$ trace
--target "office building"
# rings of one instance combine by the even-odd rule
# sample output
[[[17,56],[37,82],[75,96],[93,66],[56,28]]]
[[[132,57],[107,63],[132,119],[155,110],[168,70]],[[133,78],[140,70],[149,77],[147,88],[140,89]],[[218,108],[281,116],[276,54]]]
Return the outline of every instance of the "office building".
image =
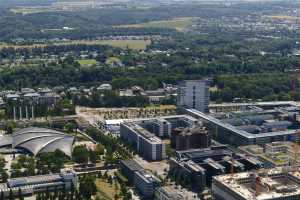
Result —
[[[232,175],[224,175],[213,177],[212,186],[212,191],[213,199],[218,200],[293,200],[300,199],[300,172],[290,172],[285,168],[274,168],[272,169],[265,170],[262,172],[247,172],[239,173]]]
[[[176,157],[170,159],[170,169],[169,174],[179,183],[183,182],[191,187],[196,190],[203,190],[206,186],[210,187],[211,183],[211,179],[213,176],[230,173],[233,166],[234,172],[238,172],[261,168],[263,164],[258,160],[253,157],[246,156],[243,154],[235,154],[226,146],[211,146],[210,148],[200,149],[194,149],[183,151],[176,151]]]
[[[148,160],[154,161],[158,160],[162,160],[165,159],[166,155],[166,148],[164,142],[153,134],[148,131],[137,124],[132,122],[128,122],[124,123],[121,123],[120,131],[121,137],[121,138],[125,140],[135,148],[139,155]]]
[[[134,186],[142,195],[144,200],[145,199],[153,199],[154,193],[156,189],[156,188],[160,187],[160,185],[161,181],[152,174],[151,173],[147,171],[135,161],[133,160],[126,160],[120,162],[121,173],[128,179],[129,183],[130,184]]]
[[[177,106],[179,107],[190,108],[198,110],[202,112],[208,112],[208,108],[210,96],[209,92],[210,82],[211,81],[204,79],[206,80],[189,80],[183,81],[179,84],[178,91]]]
[[[166,120],[167,119],[161,118],[156,118],[158,119],[148,120],[143,120],[139,122],[137,122],[139,125],[146,129],[150,132],[155,134],[157,136],[161,138],[163,138],[170,137],[171,133],[171,123]]]
[[[177,188],[176,190],[174,187],[170,186],[164,186],[166,187],[161,187],[156,190],[155,195],[155,200],[180,200],[187,199],[185,195]]]
[[[202,167],[193,161],[191,160],[179,160],[175,158],[170,158],[170,172],[169,172],[171,176],[175,177],[176,182],[181,183],[183,182],[185,185],[189,186],[194,189],[202,191],[207,185],[206,180],[207,180],[206,173],[206,169]]]
[[[153,175],[148,172],[144,171],[136,171],[135,173],[134,184],[138,191],[143,195],[144,199],[153,199],[154,193],[156,188],[160,186],[160,183],[161,181]]]
[[[120,162],[120,166],[121,172],[125,177],[127,177],[129,183],[132,184],[134,183],[134,178],[136,170],[137,171],[142,171],[145,169],[135,161],[133,160],[124,160]]]
[[[295,137],[297,131],[297,127],[299,123],[298,119],[300,115],[299,106],[293,102],[258,102],[260,103],[244,104],[236,104],[214,105],[214,109],[225,110],[226,108],[247,109],[247,111],[240,110],[235,112],[212,114],[203,113],[196,109],[181,109],[186,113],[202,121],[203,125],[211,131],[214,139],[223,143],[238,146],[258,144],[260,145],[272,142],[281,141],[295,141],[300,139]]]
[[[197,127],[193,128],[177,128],[172,131],[171,140],[171,147],[176,149],[177,150],[186,150],[191,149],[206,148],[210,146],[211,144],[211,137],[209,131],[204,128],[206,127]]]
[[[5,183],[0,184],[0,195],[8,199],[10,195],[17,197],[21,194],[23,196],[30,196],[37,193],[41,192],[50,191],[61,190],[63,189],[67,191],[73,187],[77,188],[77,182],[78,182],[76,173],[70,170],[62,172],[58,174],[43,175],[24,177],[10,179]]]
[[[188,128],[197,126],[201,126],[201,122],[193,117],[186,115],[172,115],[156,118],[152,118],[129,120],[123,120],[119,121],[120,125],[120,133],[121,139],[126,141],[133,146],[138,153],[144,158],[148,160],[160,160],[165,159],[166,155],[166,150],[165,143],[161,140],[164,138],[170,138],[172,130],[179,127]]]
[[[207,198],[200,198],[197,194],[182,187],[173,185],[168,185],[166,186],[160,187],[156,189],[155,194],[154,200],[200,200],[205,199],[207,200]]]
[[[166,120],[170,123],[171,127],[171,130],[181,127],[185,128],[190,127],[199,126],[203,125],[200,123],[202,122],[197,119],[189,115],[173,115],[169,116],[166,116],[161,118]]]

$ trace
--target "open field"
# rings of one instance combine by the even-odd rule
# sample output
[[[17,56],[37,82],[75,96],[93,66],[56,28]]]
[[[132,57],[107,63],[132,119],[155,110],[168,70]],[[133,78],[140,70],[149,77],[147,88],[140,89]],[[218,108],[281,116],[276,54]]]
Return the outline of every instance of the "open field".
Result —
[[[193,25],[194,21],[198,18],[186,17],[184,18],[176,18],[169,20],[153,21],[145,23],[136,24],[124,25],[117,26],[117,27],[129,28],[145,28],[149,27],[164,28],[171,28],[175,29],[179,31],[182,31],[188,27]]]
[[[276,15],[272,16],[265,16],[274,20],[286,20],[291,21],[300,20],[300,17],[294,16],[280,15]]]
[[[77,44],[96,45],[106,45],[125,49],[127,48],[135,50],[142,50],[146,49],[147,46],[151,44],[151,40],[70,40],[72,41],[68,41],[53,43],[42,44],[22,45],[17,45],[2,43],[0,43],[0,48],[10,48],[8,47],[15,48],[27,48],[44,47],[52,45],[72,45]]]
[[[104,199],[109,200],[113,200],[115,199],[115,195],[119,193],[119,188],[120,188],[119,184],[118,186],[114,185],[118,183],[113,183],[112,185],[108,183],[103,179],[98,179],[96,180],[96,184],[98,191],[99,195]]]
[[[51,7],[45,7],[39,6],[41,7],[21,7],[10,9],[10,13],[11,12],[15,14],[24,14],[22,15],[30,14],[39,13],[46,12],[55,11],[52,9],[49,8]]]
[[[84,66],[85,65],[94,65],[98,63],[95,59],[82,59],[80,60],[76,60],[78,61],[80,65]]]
[[[127,48],[137,50],[143,50],[147,48],[147,46],[151,44],[151,41],[149,40],[102,40],[104,41],[100,41],[99,44],[107,45],[115,47],[123,48],[123,49]]]

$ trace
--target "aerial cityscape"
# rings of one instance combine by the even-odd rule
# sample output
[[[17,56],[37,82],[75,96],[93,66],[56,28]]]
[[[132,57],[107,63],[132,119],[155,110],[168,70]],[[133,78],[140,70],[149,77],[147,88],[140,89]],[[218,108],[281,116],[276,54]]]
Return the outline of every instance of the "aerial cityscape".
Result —
[[[0,200],[300,200],[300,0],[0,0]]]

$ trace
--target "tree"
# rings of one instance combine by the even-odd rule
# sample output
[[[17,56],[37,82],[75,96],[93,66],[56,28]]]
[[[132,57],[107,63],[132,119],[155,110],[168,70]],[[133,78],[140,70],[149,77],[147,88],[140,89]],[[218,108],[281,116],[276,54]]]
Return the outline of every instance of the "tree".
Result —
[[[22,191],[20,187],[18,191],[18,196],[19,200],[23,200],[24,198],[22,194]]]
[[[8,122],[5,124],[5,128],[4,129],[6,134],[12,134],[13,132],[13,130],[16,126],[15,122]]]
[[[96,163],[97,159],[97,155],[96,152],[95,152],[91,150],[89,150],[89,156],[90,162],[95,163]]]
[[[69,133],[70,133],[77,128],[77,125],[76,124],[72,122],[68,122],[64,127],[65,130]]]
[[[97,144],[95,151],[98,156],[99,154],[99,156],[104,154],[105,150],[105,147],[101,144]]]
[[[79,185],[79,190],[81,195],[86,199],[91,199],[91,197],[97,190],[97,188],[95,182],[95,178],[93,176],[87,175],[89,176],[86,176],[82,178],[81,179]]]
[[[57,150],[54,152],[42,153],[38,155],[37,160],[37,165],[38,173],[42,174],[46,174],[50,172],[54,173],[58,173],[63,167],[65,162],[69,160],[69,159],[62,151],[58,150]]]
[[[82,146],[76,146],[73,151],[73,160],[78,163],[87,163],[89,159],[89,152],[85,146],[81,145]]]

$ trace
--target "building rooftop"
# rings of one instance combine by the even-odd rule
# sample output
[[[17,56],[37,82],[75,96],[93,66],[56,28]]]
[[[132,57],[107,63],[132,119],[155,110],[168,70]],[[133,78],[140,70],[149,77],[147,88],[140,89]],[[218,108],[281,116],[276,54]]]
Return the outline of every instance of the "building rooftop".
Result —
[[[124,123],[132,129],[138,132],[138,134],[149,141],[149,142],[154,143],[161,144],[162,142],[162,140],[156,136],[139,125],[135,123],[131,122],[127,122],[129,123]]]
[[[140,171],[138,171],[136,172],[138,176],[140,176],[145,182],[150,183],[156,182],[159,183],[161,182],[160,179],[159,179],[152,174],[146,171],[142,170]]]
[[[231,131],[232,132],[248,139],[263,138],[267,137],[271,137],[287,135],[291,135],[297,132],[297,130],[288,130],[280,131],[268,132],[257,134],[253,134],[246,131],[242,130],[237,127],[227,123],[225,123],[218,119],[214,117],[201,112],[195,109],[185,109],[190,113],[199,116],[199,117],[215,124],[223,128]]]
[[[123,160],[120,162],[132,171],[141,171],[145,169],[135,161],[133,160]]]
[[[277,198],[295,197],[295,196],[299,197],[300,193],[300,172],[289,172],[284,168],[272,168],[274,169],[264,170],[260,172],[247,172],[239,173],[232,175],[223,175],[214,177],[213,179],[224,187],[231,192],[241,197],[241,199],[254,200],[269,200]]]
[[[72,148],[75,138],[74,136],[70,135],[54,130],[44,128],[30,127],[28,128],[21,129],[10,135],[0,137],[4,140],[0,142],[0,146],[12,146],[12,148],[20,149],[24,149],[30,152],[34,155],[45,152],[52,152],[58,149],[65,153],[67,156],[72,157]]]

